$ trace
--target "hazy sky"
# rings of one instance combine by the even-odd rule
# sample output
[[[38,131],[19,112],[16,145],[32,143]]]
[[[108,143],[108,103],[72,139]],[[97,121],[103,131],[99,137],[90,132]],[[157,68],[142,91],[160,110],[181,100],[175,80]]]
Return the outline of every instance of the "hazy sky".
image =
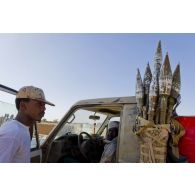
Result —
[[[143,76],[148,60],[153,71],[153,61],[158,41],[161,40],[163,53],[163,58],[168,51],[173,72],[178,62],[180,62],[181,66],[182,88],[181,92],[182,102],[177,110],[180,115],[195,115],[195,90],[194,86],[195,82],[195,34],[0,34],[0,84],[16,89],[26,85],[33,85],[43,89],[48,100],[56,104],[54,107],[47,106],[45,118],[50,119],[60,119],[74,103],[82,99],[86,99],[106,97],[131,96],[135,96],[135,86],[136,70],[139,66],[143,78]]]

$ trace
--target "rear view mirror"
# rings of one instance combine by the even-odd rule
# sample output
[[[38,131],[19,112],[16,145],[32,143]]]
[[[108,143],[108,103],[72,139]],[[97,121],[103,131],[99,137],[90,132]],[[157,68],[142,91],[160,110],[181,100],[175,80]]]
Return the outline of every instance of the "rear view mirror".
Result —
[[[100,120],[100,116],[91,115],[90,114],[89,119],[94,120]]]

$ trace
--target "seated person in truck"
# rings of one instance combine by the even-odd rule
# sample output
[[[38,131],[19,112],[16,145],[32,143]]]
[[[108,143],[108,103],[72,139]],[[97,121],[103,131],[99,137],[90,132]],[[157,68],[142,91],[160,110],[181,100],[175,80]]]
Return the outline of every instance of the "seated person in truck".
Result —
[[[109,124],[107,133],[105,143],[106,143],[104,147],[104,152],[103,150],[102,156],[100,162],[101,163],[112,163],[116,162],[116,154],[117,142],[119,126],[120,123],[117,121],[111,121]]]

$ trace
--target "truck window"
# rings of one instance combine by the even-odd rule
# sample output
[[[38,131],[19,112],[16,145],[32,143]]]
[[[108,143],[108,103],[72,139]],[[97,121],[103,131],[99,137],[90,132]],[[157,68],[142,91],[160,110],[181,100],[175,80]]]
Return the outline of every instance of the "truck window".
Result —
[[[120,123],[120,117],[114,117],[110,118],[110,119],[108,123],[112,121],[119,121]],[[106,137],[106,136],[108,125],[104,128],[104,129],[101,135],[105,137]]]
[[[79,134],[82,132],[86,132],[90,134],[96,134],[98,130],[107,117],[107,115],[105,114],[97,113],[95,112],[82,109],[78,109],[80,110],[76,110],[70,117],[72,119],[67,121],[69,122],[67,123],[65,123],[60,130],[57,135],[56,138],[58,138],[66,134]],[[74,114],[74,118],[73,116]],[[94,116],[96,117],[93,117]],[[73,119],[75,120],[72,120]],[[71,121],[71,124],[70,122]]]
[[[4,123],[9,120],[13,120],[11,119],[15,118],[17,112],[15,108],[15,105],[11,104],[6,102],[0,101],[0,126]]]
[[[15,117],[17,113],[17,109],[16,109],[14,101],[15,101],[15,96],[11,94],[5,93],[7,92],[0,91],[0,126],[5,122],[14,118],[15,118]]]

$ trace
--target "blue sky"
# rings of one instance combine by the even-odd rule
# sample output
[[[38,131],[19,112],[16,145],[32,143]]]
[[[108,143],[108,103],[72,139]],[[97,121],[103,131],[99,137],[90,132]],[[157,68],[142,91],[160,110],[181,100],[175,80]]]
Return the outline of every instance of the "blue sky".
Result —
[[[129,34],[124,34],[0,34],[0,83],[16,89],[26,85],[33,85],[43,89],[48,100],[56,104],[55,108],[47,106],[46,119],[60,119],[74,103],[82,99],[106,97],[131,96],[135,95],[135,85],[136,69],[139,68],[143,77],[148,60],[153,71],[153,61],[158,41],[161,40],[162,46],[163,58],[168,51],[172,68],[174,70],[179,61],[181,65],[182,88],[181,92],[182,102],[178,108],[179,115],[195,115],[195,91],[194,87],[195,81],[195,34]]]

